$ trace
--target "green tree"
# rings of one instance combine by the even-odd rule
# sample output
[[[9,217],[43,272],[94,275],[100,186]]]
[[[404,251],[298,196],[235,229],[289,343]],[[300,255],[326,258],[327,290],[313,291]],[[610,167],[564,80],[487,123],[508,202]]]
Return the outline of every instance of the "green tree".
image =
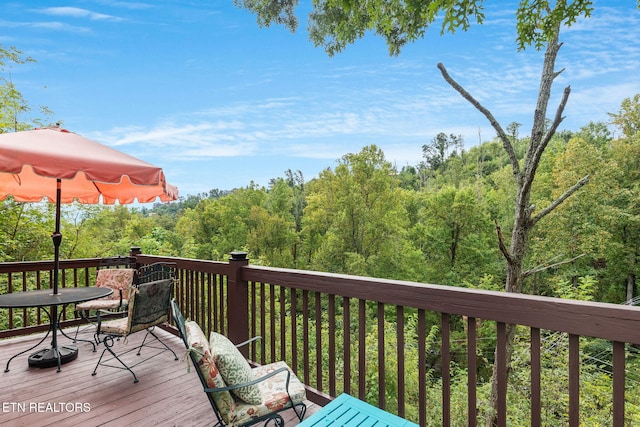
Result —
[[[428,28],[439,23],[441,34],[448,32],[455,33],[458,29],[467,30],[473,22],[482,24],[484,19],[484,2],[479,0],[450,0],[434,2],[408,2],[397,0],[381,0],[374,2],[347,2],[340,0],[318,0],[313,3],[313,7],[308,18],[308,29],[310,38],[315,45],[323,47],[330,56],[336,54],[368,33],[372,32],[384,39],[391,55],[397,55],[406,44],[423,38]],[[582,16],[589,16],[592,9],[592,0],[558,1],[553,5],[546,1],[542,2],[525,0],[520,2],[516,11],[516,43],[519,50],[532,45],[539,49],[547,44],[561,25],[570,25]],[[262,27],[279,24],[294,32],[299,24],[294,10],[298,5],[298,0],[234,0],[235,5],[249,10],[256,15],[258,25]]]
[[[494,237],[490,219],[483,200],[478,196],[472,187],[456,188],[452,186],[447,186],[434,192],[423,194],[423,207],[419,213],[419,222],[411,229],[411,235],[424,255],[426,262],[425,268],[428,272],[426,279],[429,282],[458,286],[477,277],[480,273],[491,274],[499,273],[491,268],[495,263],[497,253],[492,242]]]
[[[303,232],[306,244],[310,249],[312,269],[381,277],[405,278],[407,273],[403,268],[404,263],[398,263],[405,248],[404,230],[408,216],[402,205],[403,193],[397,184],[391,164],[386,161],[381,150],[374,145],[363,148],[360,153],[344,155],[335,171],[324,170],[318,178],[308,185],[307,202]]]
[[[267,197],[266,190],[253,183],[244,188],[237,189],[226,195],[216,198],[209,198],[201,200],[193,209],[186,209],[184,215],[176,222],[176,232],[184,237],[190,252],[200,259],[223,260],[227,254],[235,250],[249,250],[248,241],[251,227],[255,227],[255,221],[252,222],[251,215],[253,207],[264,207]]]
[[[610,160],[603,170],[603,175],[607,177],[606,202],[600,214],[604,225],[612,237],[608,242],[606,256],[609,280],[613,282],[613,289],[624,289],[624,292],[614,292],[628,302],[635,296],[637,278],[640,274],[640,132],[636,132],[633,136],[622,138],[612,142]]]
[[[22,261],[52,258],[52,254],[50,234],[53,227],[53,212],[48,205],[44,209],[34,204],[22,203],[8,199],[0,202],[0,261]]]
[[[19,65],[31,62],[35,62],[34,58],[24,56],[23,52],[12,46],[7,48],[0,43],[0,133],[12,132],[29,129],[35,126],[46,126],[50,121],[53,114],[47,107],[41,106],[39,110],[41,117],[24,117],[32,109],[12,80],[10,71],[14,65]],[[7,76],[7,68],[9,71]]]
[[[422,148],[423,156],[428,166],[433,170],[437,170],[441,168],[452,148],[455,150],[461,150],[464,141],[460,135],[457,136],[453,134],[447,135],[441,132],[436,135],[429,144],[425,144]],[[458,151],[454,151],[455,154]]]
[[[624,137],[632,137],[640,132],[640,93],[631,98],[627,98],[623,100],[620,111],[617,113],[610,113],[612,121],[622,132]]]
[[[247,246],[253,255],[258,258],[257,262],[267,265],[282,267],[291,267],[294,262],[297,238],[295,221],[296,207],[296,201],[294,197],[294,188],[289,181],[281,178],[271,180],[270,186],[267,192],[264,205],[251,207],[248,224],[248,234]]]

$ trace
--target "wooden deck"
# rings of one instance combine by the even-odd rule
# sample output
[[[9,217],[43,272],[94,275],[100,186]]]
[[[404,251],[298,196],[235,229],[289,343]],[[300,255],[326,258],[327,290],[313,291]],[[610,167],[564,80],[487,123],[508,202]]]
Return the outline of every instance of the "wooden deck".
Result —
[[[181,340],[168,332],[156,329],[161,337],[176,353],[180,360],[176,361],[170,352],[165,352],[133,368],[140,382],[133,384],[133,377],[128,371],[100,366],[95,377],[91,374],[101,352],[101,348],[94,354],[89,343],[79,343],[79,354],[77,359],[64,365],[58,374],[56,367],[44,369],[28,367],[27,357],[31,352],[17,357],[10,363],[10,372],[3,372],[7,361],[13,355],[34,345],[43,335],[16,338],[0,341],[1,391],[0,425],[25,426],[124,426],[129,425],[152,426],[212,426],[215,416],[197,376],[188,358],[184,358],[185,350]],[[137,333],[116,345],[134,348],[145,334]],[[288,427],[299,423],[292,409],[281,413]],[[317,405],[308,402],[307,416],[322,408]],[[141,358],[133,352],[124,356],[128,361]],[[69,343],[65,337],[59,337],[59,343]],[[45,344],[51,343],[48,337]]]

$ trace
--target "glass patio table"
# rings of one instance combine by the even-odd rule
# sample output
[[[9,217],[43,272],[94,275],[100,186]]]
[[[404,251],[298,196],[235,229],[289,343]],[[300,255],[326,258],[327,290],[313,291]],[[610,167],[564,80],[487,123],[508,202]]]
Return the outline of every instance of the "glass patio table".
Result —
[[[52,339],[50,347],[37,351],[29,356],[29,366],[44,368],[58,366],[57,372],[61,372],[61,365],[76,359],[78,354],[78,346],[67,344],[58,346],[57,335],[58,329],[66,337],[72,340],[59,326],[64,309],[67,305],[97,299],[108,296],[113,293],[112,289],[104,287],[81,287],[77,288],[61,288],[56,295],[49,289],[10,293],[0,295],[0,308],[9,308],[13,309],[34,307],[43,308],[50,320],[50,326],[44,337],[35,345],[11,357],[6,364],[5,372],[9,372],[9,365],[13,359],[38,347],[51,333]],[[63,307],[58,316],[57,311],[59,306]],[[95,344],[88,340],[80,340],[91,343],[95,348]],[[45,309],[50,306],[50,310]]]

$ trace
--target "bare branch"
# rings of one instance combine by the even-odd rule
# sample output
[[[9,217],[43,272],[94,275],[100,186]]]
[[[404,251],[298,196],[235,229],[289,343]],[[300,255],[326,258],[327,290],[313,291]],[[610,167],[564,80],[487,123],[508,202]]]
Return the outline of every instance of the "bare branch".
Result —
[[[587,175],[581,179],[574,185],[570,188],[562,195],[548,206],[548,207],[541,211],[534,217],[530,220],[530,226],[532,226],[545,216],[551,212],[556,208],[574,193],[589,182],[589,175]]]
[[[535,154],[535,164],[537,164],[543,152],[555,133],[558,127],[564,118],[562,115],[566,106],[571,90],[570,86],[567,86],[564,90],[562,99],[557,109],[556,114],[552,123],[550,127],[547,131],[544,138],[539,145]]]
[[[555,78],[559,76],[561,73],[565,71],[565,68],[562,69],[554,73],[553,79],[555,80]]]
[[[570,263],[586,255],[583,253],[573,258],[555,263],[551,264],[544,264],[533,269],[523,272],[523,278],[527,277],[538,272],[557,267],[566,264]],[[551,259],[558,258],[555,257]]]
[[[494,219],[494,221],[496,228],[498,239],[498,241],[499,247],[503,255],[508,263],[511,264],[512,262],[512,258],[507,249],[505,245],[500,226],[499,225],[497,219]]]
[[[503,146],[509,157],[513,169],[514,175],[519,176],[520,172],[520,167],[513,147],[509,138],[491,112],[483,106],[469,93],[451,77],[442,63],[438,63],[437,66],[446,82],[451,86],[464,98],[468,101],[487,118],[492,126],[496,131],[503,144]]]
[[[560,22],[558,22],[553,36],[548,42],[544,57],[537,103],[534,113],[533,122],[529,147],[525,160],[525,165],[533,165],[533,170],[524,172],[531,177],[535,172],[537,165],[535,159],[538,152],[538,148],[543,139],[547,117],[546,116],[553,83],[558,74],[554,70],[556,58],[559,50],[562,45],[558,42],[560,27]],[[525,185],[530,185],[532,180],[531,178]]]

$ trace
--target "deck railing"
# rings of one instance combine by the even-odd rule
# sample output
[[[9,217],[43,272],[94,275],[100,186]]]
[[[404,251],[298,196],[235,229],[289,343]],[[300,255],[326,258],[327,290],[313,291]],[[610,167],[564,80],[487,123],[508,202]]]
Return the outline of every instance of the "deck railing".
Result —
[[[178,277],[175,295],[186,317],[197,321],[207,333],[218,331],[239,342],[257,334],[265,338],[246,350],[247,358],[259,364],[285,359],[309,388],[309,399],[323,405],[333,396],[346,392],[422,425],[478,425],[482,423],[480,407],[488,406],[486,388],[478,385],[493,365],[494,353],[479,356],[480,340],[495,343],[498,372],[497,425],[513,424],[507,404],[515,390],[507,381],[507,324],[518,325],[516,345],[527,353],[526,393],[530,414],[527,420],[517,420],[519,424],[539,426],[548,422],[545,405],[545,380],[542,376],[546,363],[547,342],[551,339],[558,357],[567,353],[560,376],[567,378],[566,402],[559,404],[566,411],[557,415],[559,425],[579,425],[581,421],[581,371],[588,362],[581,351],[581,337],[601,338],[611,351],[610,400],[601,404],[610,415],[608,424],[624,427],[638,420],[632,405],[625,405],[625,388],[630,386],[635,373],[627,372],[626,361],[640,341],[640,308],[630,306],[577,301],[317,272],[252,266],[242,253],[234,253],[228,263],[144,255],[134,251],[131,255],[142,265],[163,261],[177,263]],[[49,287],[52,262],[0,263],[0,293]],[[45,330],[47,320],[37,309],[0,310],[0,339]],[[94,285],[99,259],[61,261],[61,287]],[[453,370],[466,370],[466,384],[452,383]],[[75,325],[72,308],[67,308],[63,325]]]

